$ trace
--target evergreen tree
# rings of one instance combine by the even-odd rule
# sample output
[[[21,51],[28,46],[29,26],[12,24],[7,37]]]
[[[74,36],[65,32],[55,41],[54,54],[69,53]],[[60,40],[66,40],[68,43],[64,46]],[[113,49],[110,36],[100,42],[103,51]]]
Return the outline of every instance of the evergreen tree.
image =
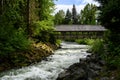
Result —
[[[72,20],[73,24],[77,24],[78,22],[77,13],[75,5],[73,3],[72,14]]]
[[[67,9],[64,21],[64,24],[72,24],[72,15],[69,9]]]
[[[40,21],[45,20],[49,20],[53,19],[53,17],[51,13],[54,11],[54,4],[53,0],[38,0],[38,11],[39,19]]]
[[[53,0],[0,0],[0,47],[1,45],[0,52],[0,57],[2,54],[6,54],[11,53],[17,51],[27,50],[29,47],[29,43],[28,36],[33,38],[34,33],[37,33],[38,29],[40,33],[36,34],[44,37],[46,35],[42,34],[42,31],[52,30],[54,29],[50,27],[53,27],[52,23],[54,22],[50,21],[51,20],[53,19],[51,14],[53,10],[54,5]],[[42,22],[40,22],[40,26],[36,26],[32,23],[39,21],[37,20],[41,20]],[[46,42],[48,38],[45,37],[44,39]],[[46,20],[46,21],[42,21],[44,20]],[[39,12],[39,16],[38,14]],[[47,29],[46,27],[47,25]],[[48,27],[49,25],[49,29]]]
[[[96,15],[97,7],[95,5],[91,4],[87,4],[84,8],[85,9],[81,10],[80,17],[81,15],[80,19],[80,23],[83,24],[88,24],[95,25],[96,23]]]
[[[2,8],[2,14],[0,16],[0,47],[1,45],[0,52],[0,56],[2,55],[6,55],[6,56],[12,53],[12,52],[25,50],[28,49],[29,42],[26,37],[26,35],[24,31],[26,26],[25,27],[24,18],[22,12],[20,12],[21,10],[21,6],[19,6],[22,1],[20,0],[3,0],[2,5],[3,3]]]
[[[120,22],[120,17],[119,19],[120,15],[120,10],[119,12],[120,9],[119,4],[120,6],[120,1],[118,0],[109,0],[111,1],[107,0],[96,0],[99,1],[101,3],[100,10],[101,10],[101,14],[100,18],[102,25],[103,25],[107,28],[111,30],[113,31],[111,32],[118,32],[119,34],[120,28],[119,26]]]
[[[108,34],[105,39],[107,46],[108,52],[109,53],[105,54],[109,69],[110,68],[119,69],[120,65],[120,58],[119,60],[120,56],[120,1],[118,0],[95,0],[98,1],[102,4],[101,5],[99,9],[101,10],[101,11],[99,19],[100,19],[102,25],[108,29],[109,30],[109,34]]]
[[[55,25],[63,24],[64,19],[65,15],[64,11],[62,10],[58,10],[60,11],[55,14],[55,18],[54,21]]]

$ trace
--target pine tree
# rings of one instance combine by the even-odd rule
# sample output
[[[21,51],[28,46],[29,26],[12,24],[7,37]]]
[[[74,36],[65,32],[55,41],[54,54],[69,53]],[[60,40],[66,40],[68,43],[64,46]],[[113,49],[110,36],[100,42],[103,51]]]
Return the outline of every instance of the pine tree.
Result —
[[[39,19],[40,21],[44,20],[48,20],[52,19],[52,15],[51,14],[54,10],[54,5],[53,0],[38,0],[38,9]]]
[[[105,38],[105,42],[107,45],[107,54],[103,54],[106,56],[107,65],[109,66],[107,66],[108,68],[113,70],[114,69],[118,69],[119,71],[120,67],[119,69],[120,65],[120,1],[118,0],[95,0],[97,1],[101,2],[99,3],[101,4],[99,9],[101,10],[100,16],[99,18],[101,22],[101,24],[109,30],[109,32]],[[115,80],[119,79],[119,75],[118,77],[117,75],[118,78],[116,79]],[[118,72],[117,74],[119,74]]]
[[[73,24],[77,24],[78,22],[77,13],[75,5],[73,3],[72,14],[72,20]]]
[[[68,8],[65,16],[64,24],[72,24],[72,15],[69,9]]]

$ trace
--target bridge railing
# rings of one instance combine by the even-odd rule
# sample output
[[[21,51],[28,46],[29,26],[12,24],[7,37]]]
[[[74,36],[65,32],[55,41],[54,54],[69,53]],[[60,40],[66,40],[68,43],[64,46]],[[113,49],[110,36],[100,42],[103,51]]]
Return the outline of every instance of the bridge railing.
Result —
[[[103,38],[104,36],[104,31],[93,31],[89,32],[55,32],[55,37],[58,39],[64,39],[62,40],[67,39],[80,39],[83,38],[81,39],[86,38],[94,39],[97,38]]]

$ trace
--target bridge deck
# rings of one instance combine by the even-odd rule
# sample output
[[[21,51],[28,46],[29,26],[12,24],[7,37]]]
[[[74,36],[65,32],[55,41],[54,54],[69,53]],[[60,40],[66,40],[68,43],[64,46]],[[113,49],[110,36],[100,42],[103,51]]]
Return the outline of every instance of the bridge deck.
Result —
[[[61,39],[72,39],[70,38],[74,39],[87,38],[102,38],[104,34],[104,32],[107,30],[105,28],[99,25],[60,25],[55,27],[56,31],[55,29],[56,38]]]

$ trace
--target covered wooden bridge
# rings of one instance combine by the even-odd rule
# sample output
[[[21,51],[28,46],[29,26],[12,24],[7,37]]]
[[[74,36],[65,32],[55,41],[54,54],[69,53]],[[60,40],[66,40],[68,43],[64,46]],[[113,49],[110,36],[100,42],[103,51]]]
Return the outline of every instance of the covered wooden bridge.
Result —
[[[93,38],[91,39],[98,38],[103,38],[104,34],[104,31],[105,33],[106,29],[100,25],[57,25],[59,26],[55,26],[55,37],[58,39],[64,39],[62,40],[69,39],[74,39],[89,38]]]

